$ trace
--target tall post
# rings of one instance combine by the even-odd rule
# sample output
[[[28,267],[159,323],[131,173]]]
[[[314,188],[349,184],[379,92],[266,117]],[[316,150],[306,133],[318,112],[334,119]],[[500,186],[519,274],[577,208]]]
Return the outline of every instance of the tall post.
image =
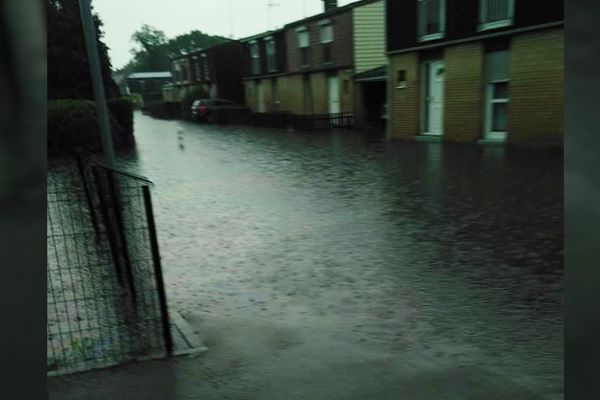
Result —
[[[99,53],[97,43],[96,30],[91,11],[91,0],[79,0],[81,16],[88,57],[93,88],[98,116],[101,139],[103,149],[106,161],[108,167],[115,168],[116,164],[112,138],[110,131],[108,108],[101,71]]]

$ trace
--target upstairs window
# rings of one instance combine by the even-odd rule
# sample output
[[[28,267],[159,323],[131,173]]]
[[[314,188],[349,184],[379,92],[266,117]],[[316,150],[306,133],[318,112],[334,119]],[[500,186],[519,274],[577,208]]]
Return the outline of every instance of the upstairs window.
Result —
[[[444,37],[445,23],[445,0],[417,0],[418,11],[418,37],[419,41],[439,39]]]
[[[513,24],[514,8],[514,0],[480,0],[480,21],[479,30],[484,30],[505,27]]]
[[[301,64],[303,66],[309,66],[309,33],[306,29],[302,27],[297,30],[298,36],[298,44],[300,52]]]
[[[201,55],[202,59],[203,66],[204,72],[204,79],[206,80],[210,80],[210,69],[207,54],[205,53]]]
[[[250,45],[251,62],[252,66],[252,74],[256,75],[260,74],[261,70],[260,66],[260,62],[259,47],[257,42],[252,42]]]
[[[275,43],[273,39],[272,38],[268,38],[266,42],[267,65],[268,72],[276,72],[277,68],[276,61],[276,54]]]
[[[196,56],[193,57],[194,61],[194,68],[196,80],[200,81],[202,77],[201,76],[201,72],[200,62]]]
[[[329,20],[320,23],[320,39],[323,52],[323,63],[332,63],[331,50],[333,39],[333,26]]]

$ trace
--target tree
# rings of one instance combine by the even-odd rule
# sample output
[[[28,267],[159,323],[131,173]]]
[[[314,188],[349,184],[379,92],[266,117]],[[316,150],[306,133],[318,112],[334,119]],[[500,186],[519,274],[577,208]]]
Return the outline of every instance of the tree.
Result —
[[[47,0],[47,41],[48,95],[48,99],[69,98],[79,98],[94,99],[93,90],[78,0]],[[111,65],[107,47],[102,40],[103,34],[101,28],[103,24],[98,15],[94,15],[101,66],[101,70],[105,86],[107,97],[118,97],[118,89],[111,77]]]
[[[126,74],[133,72],[166,71],[171,69],[170,61],[171,57],[179,55],[183,52],[189,52],[196,49],[203,48],[226,42],[230,39],[218,36],[212,36],[204,33],[198,30],[194,30],[186,34],[180,35],[172,39],[167,40],[164,32],[148,25],[144,25],[132,35],[131,39],[135,46],[131,51],[133,57],[131,61],[119,71]]]

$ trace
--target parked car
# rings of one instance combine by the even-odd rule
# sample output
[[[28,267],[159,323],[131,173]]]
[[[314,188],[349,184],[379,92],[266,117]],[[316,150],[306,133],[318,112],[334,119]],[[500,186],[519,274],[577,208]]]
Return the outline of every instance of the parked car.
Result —
[[[202,99],[194,101],[191,107],[191,116],[195,121],[204,122],[215,122],[216,114],[220,112],[224,112],[226,110],[230,110],[247,109],[247,107],[239,105],[230,100],[220,99]]]

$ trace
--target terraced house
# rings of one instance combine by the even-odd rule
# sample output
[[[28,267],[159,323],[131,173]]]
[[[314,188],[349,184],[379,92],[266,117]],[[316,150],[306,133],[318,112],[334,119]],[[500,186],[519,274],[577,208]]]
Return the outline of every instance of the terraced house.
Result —
[[[367,116],[367,112],[356,111],[354,107],[365,107],[376,98],[376,107],[379,113],[385,98],[385,84],[381,85],[383,90],[369,90],[355,91],[354,78],[356,72],[365,72],[385,66],[387,62],[385,47],[385,0],[363,0],[338,8],[336,0],[325,0],[323,13],[288,24],[283,29],[258,35],[242,40],[245,46],[245,64],[244,81],[247,105],[255,112],[267,113],[280,111],[299,115],[336,114],[343,112]],[[385,83],[385,75],[379,80]]]
[[[563,112],[563,85],[564,23],[563,0],[551,0],[533,3],[527,0],[387,0],[387,47],[389,59],[388,96],[390,118],[387,136],[395,138],[491,143],[562,143],[564,129]]]
[[[172,100],[181,101],[185,95],[194,91],[201,91],[202,97],[214,99],[218,98],[230,100],[241,104],[244,99],[243,87],[241,82],[242,72],[241,62],[242,58],[242,44],[237,41],[231,41],[204,49],[200,49],[177,57],[172,60],[173,88]]]
[[[246,103],[253,111],[261,113],[268,112],[275,112],[287,110],[287,96],[281,94],[287,93],[287,80],[285,76],[287,72],[286,39],[284,29],[268,32],[253,36],[242,40],[244,57],[243,76]]]

